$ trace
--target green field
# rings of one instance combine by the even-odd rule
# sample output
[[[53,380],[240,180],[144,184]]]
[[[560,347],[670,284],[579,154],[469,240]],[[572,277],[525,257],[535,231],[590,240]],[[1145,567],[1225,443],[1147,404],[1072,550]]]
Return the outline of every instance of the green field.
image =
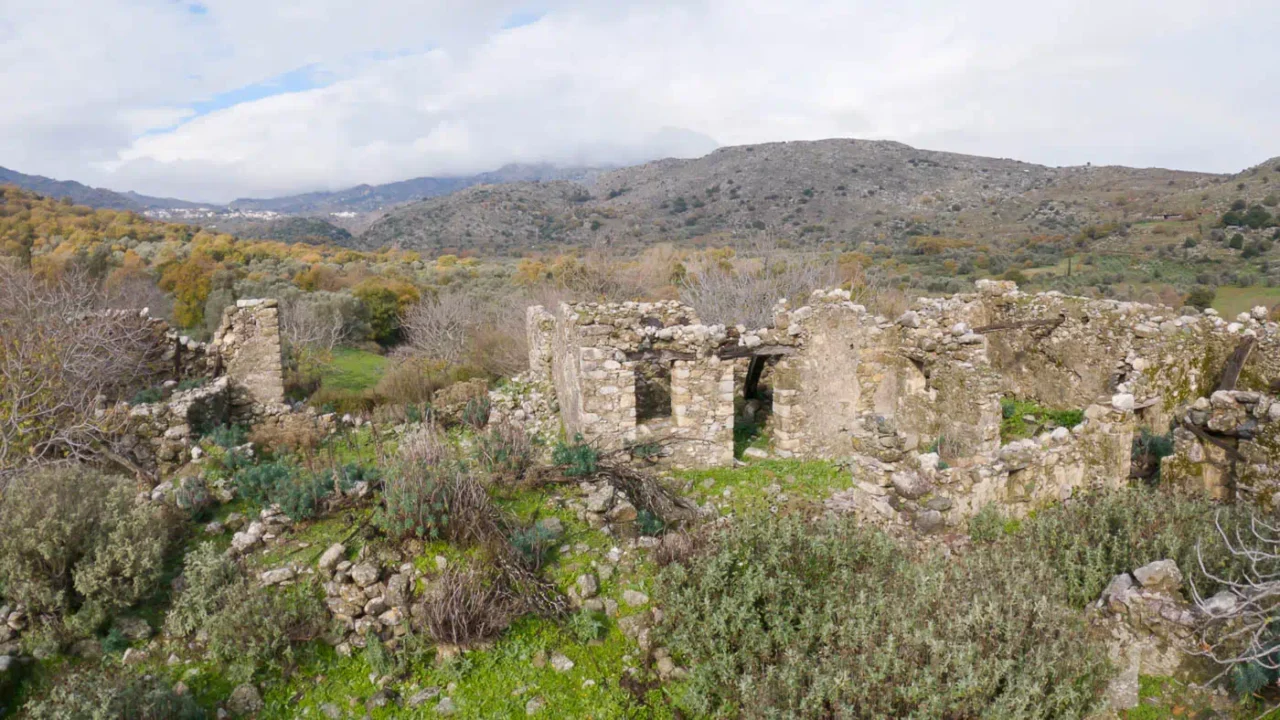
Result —
[[[387,357],[371,352],[353,348],[338,348],[333,351],[332,361],[327,365],[323,374],[322,387],[333,390],[340,390],[357,392],[374,387],[382,375],[387,364]]]
[[[1249,311],[1253,306],[1262,305],[1270,308],[1280,304],[1280,287],[1255,287],[1219,287],[1213,305],[1214,309],[1218,310],[1224,318],[1233,319],[1238,313]]]

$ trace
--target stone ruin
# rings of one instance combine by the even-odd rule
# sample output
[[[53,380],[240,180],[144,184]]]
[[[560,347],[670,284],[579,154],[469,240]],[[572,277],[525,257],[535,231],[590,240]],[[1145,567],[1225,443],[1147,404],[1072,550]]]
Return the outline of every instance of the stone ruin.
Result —
[[[120,437],[122,448],[140,468],[165,470],[187,463],[201,432],[223,424],[234,423],[250,426],[276,418],[290,411],[284,403],[283,360],[277,301],[269,299],[247,299],[225,309],[219,328],[209,343],[200,343],[170,330],[158,320],[165,348],[164,361],[172,367],[164,386],[173,389],[183,380],[205,380],[198,388],[176,391],[165,401],[127,407],[128,421]]]
[[[1228,495],[1241,475],[1280,463],[1274,441],[1250,434],[1268,422],[1275,433],[1269,396],[1280,390],[1280,329],[1260,307],[1229,322],[1213,312],[1047,293],[1024,294],[1011,282],[982,280],[974,293],[918,300],[896,320],[873,314],[841,290],[816,291],[804,303],[778,302],[772,327],[757,329],[704,324],[691,307],[675,302],[563,303],[552,312],[538,305],[527,310],[531,370],[514,381],[519,393],[495,395],[494,415],[579,437],[603,451],[659,460],[673,467],[713,467],[733,464],[735,426],[763,421],[771,442],[767,455],[848,461],[859,483],[844,496],[831,499],[837,508],[897,518],[927,529],[953,524],[990,501],[1010,506],[1015,514],[1086,487],[1122,484],[1130,479],[1132,441],[1141,428],[1160,435],[1176,425],[1179,453],[1167,460],[1163,478]],[[1083,410],[1085,420],[1073,428],[1046,426],[1029,439],[1001,444],[1003,398],[1031,400],[1051,408]],[[1200,439],[1198,418],[1225,401],[1214,391],[1225,388],[1240,400],[1228,430],[1234,450]],[[1222,455],[1236,469],[1215,473]]]

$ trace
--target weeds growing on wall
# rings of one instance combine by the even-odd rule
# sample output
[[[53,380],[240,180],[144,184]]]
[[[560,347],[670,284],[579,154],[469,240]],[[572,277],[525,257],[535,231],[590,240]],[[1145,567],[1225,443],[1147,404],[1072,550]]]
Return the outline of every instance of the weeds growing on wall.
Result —
[[[1008,442],[1029,437],[1050,426],[1072,428],[1084,421],[1084,411],[1077,409],[1050,409],[1032,401],[1006,397],[1001,400],[1002,419],[1001,426],[1001,442]]]

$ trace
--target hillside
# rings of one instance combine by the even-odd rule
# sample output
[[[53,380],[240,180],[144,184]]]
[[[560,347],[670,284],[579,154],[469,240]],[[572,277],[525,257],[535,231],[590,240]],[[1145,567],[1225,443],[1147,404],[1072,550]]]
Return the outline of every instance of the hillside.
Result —
[[[228,205],[231,210],[276,212],[284,214],[343,213],[368,213],[387,207],[421,199],[446,195],[476,185],[562,180],[585,181],[601,173],[601,169],[577,167],[562,168],[547,164],[511,164],[494,171],[467,176],[437,177],[423,177],[381,185],[360,185],[340,191],[328,192],[316,192],[270,199],[238,199]]]
[[[371,226],[358,240],[360,248],[390,245],[424,250],[462,248],[481,253],[559,245],[645,246],[659,241],[742,238],[763,235],[797,245],[898,241],[920,234],[993,241],[1040,234],[1071,235],[1090,225],[1184,211],[1187,201],[1222,185],[1227,176],[1156,169],[1113,167],[1047,167],[1023,162],[915,149],[897,142],[836,139],[723,148],[695,160],[665,160],[612,171],[584,183],[515,184],[477,188],[396,208]]]
[[[30,175],[0,167],[0,185],[11,185],[57,199],[67,199],[76,204],[103,209],[142,211],[161,208],[196,208],[198,204],[180,200],[147,196],[131,192],[120,193],[105,189],[91,187],[75,181],[61,181],[37,175]]]

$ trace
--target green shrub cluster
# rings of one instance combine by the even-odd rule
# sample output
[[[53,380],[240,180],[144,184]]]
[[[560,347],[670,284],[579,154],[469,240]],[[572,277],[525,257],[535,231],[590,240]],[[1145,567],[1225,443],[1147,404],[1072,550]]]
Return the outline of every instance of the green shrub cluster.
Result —
[[[225,665],[227,675],[237,681],[245,681],[264,669],[283,667],[293,660],[296,647],[317,637],[327,629],[329,618],[318,589],[312,584],[301,583],[278,589],[264,588],[250,581],[236,562],[218,551],[214,543],[204,543],[186,556],[179,593],[166,616],[166,632],[177,637],[185,637],[195,633],[204,642],[211,660]]]
[[[597,471],[599,457],[597,450],[585,441],[580,434],[575,436],[572,444],[566,443],[562,441],[557,443],[552,452],[552,462],[561,468],[565,476],[576,477],[592,475]]]
[[[519,426],[509,423],[493,423],[483,432],[477,434],[473,455],[480,468],[502,481],[513,482],[521,480],[535,461],[535,446],[531,438]]]
[[[77,672],[62,678],[46,697],[30,703],[25,707],[25,717],[35,720],[199,720],[208,716],[189,694],[178,695],[165,680],[148,675],[142,676],[112,669],[97,672],[85,671]]]
[[[0,506],[0,582],[8,599],[26,605],[34,614],[47,613],[64,616],[78,614],[83,629],[92,630],[106,621],[112,612],[135,605],[157,588],[172,535],[172,521],[158,505],[137,501],[137,492],[129,481],[81,467],[41,470],[14,478]]]
[[[321,636],[329,628],[330,618],[318,587],[310,583],[299,583],[278,589],[264,588],[241,578],[231,595],[235,602],[228,602],[213,615],[204,629],[207,636],[207,648],[211,659],[227,668],[226,674],[236,682],[246,681],[265,669],[288,667],[294,663],[297,647]]]
[[[932,558],[914,562],[886,535],[840,519],[811,525],[800,519],[773,519],[738,523],[721,531],[710,551],[685,565],[671,564],[660,574],[658,594],[666,615],[661,630],[675,657],[691,669],[690,681],[679,687],[673,700],[680,710],[696,716],[898,718],[1061,718],[1086,716],[1093,707],[1111,672],[1104,648],[1091,639],[1081,614],[1056,599],[1053,570],[1041,563],[993,552],[974,552],[956,559]]]
[[[318,513],[325,498],[335,491],[349,489],[352,483],[349,474],[343,470],[314,472],[302,469],[284,459],[240,468],[234,476],[234,484],[240,496],[262,506],[277,505],[290,519],[301,520],[312,518]]]
[[[1095,493],[1065,504],[1049,506],[1021,524],[1021,531],[1004,542],[1007,552],[1029,556],[1053,569],[1061,581],[1065,599],[1077,608],[1097,599],[1112,577],[1160,559],[1172,559],[1188,576],[1198,569],[1197,545],[1203,545],[1201,554],[1207,570],[1221,578],[1239,577],[1244,561],[1231,555],[1217,540],[1214,519],[1218,512],[1227,531],[1249,521],[1246,514],[1234,508],[1221,508],[1202,498],[1138,487]],[[1210,581],[1200,581],[1199,590],[1207,596],[1218,590]]]
[[[207,625],[212,617],[229,604],[240,590],[241,570],[234,560],[219,551],[214,543],[203,543],[185,556],[180,591],[165,618],[165,628],[169,634],[179,637],[184,637]]]

